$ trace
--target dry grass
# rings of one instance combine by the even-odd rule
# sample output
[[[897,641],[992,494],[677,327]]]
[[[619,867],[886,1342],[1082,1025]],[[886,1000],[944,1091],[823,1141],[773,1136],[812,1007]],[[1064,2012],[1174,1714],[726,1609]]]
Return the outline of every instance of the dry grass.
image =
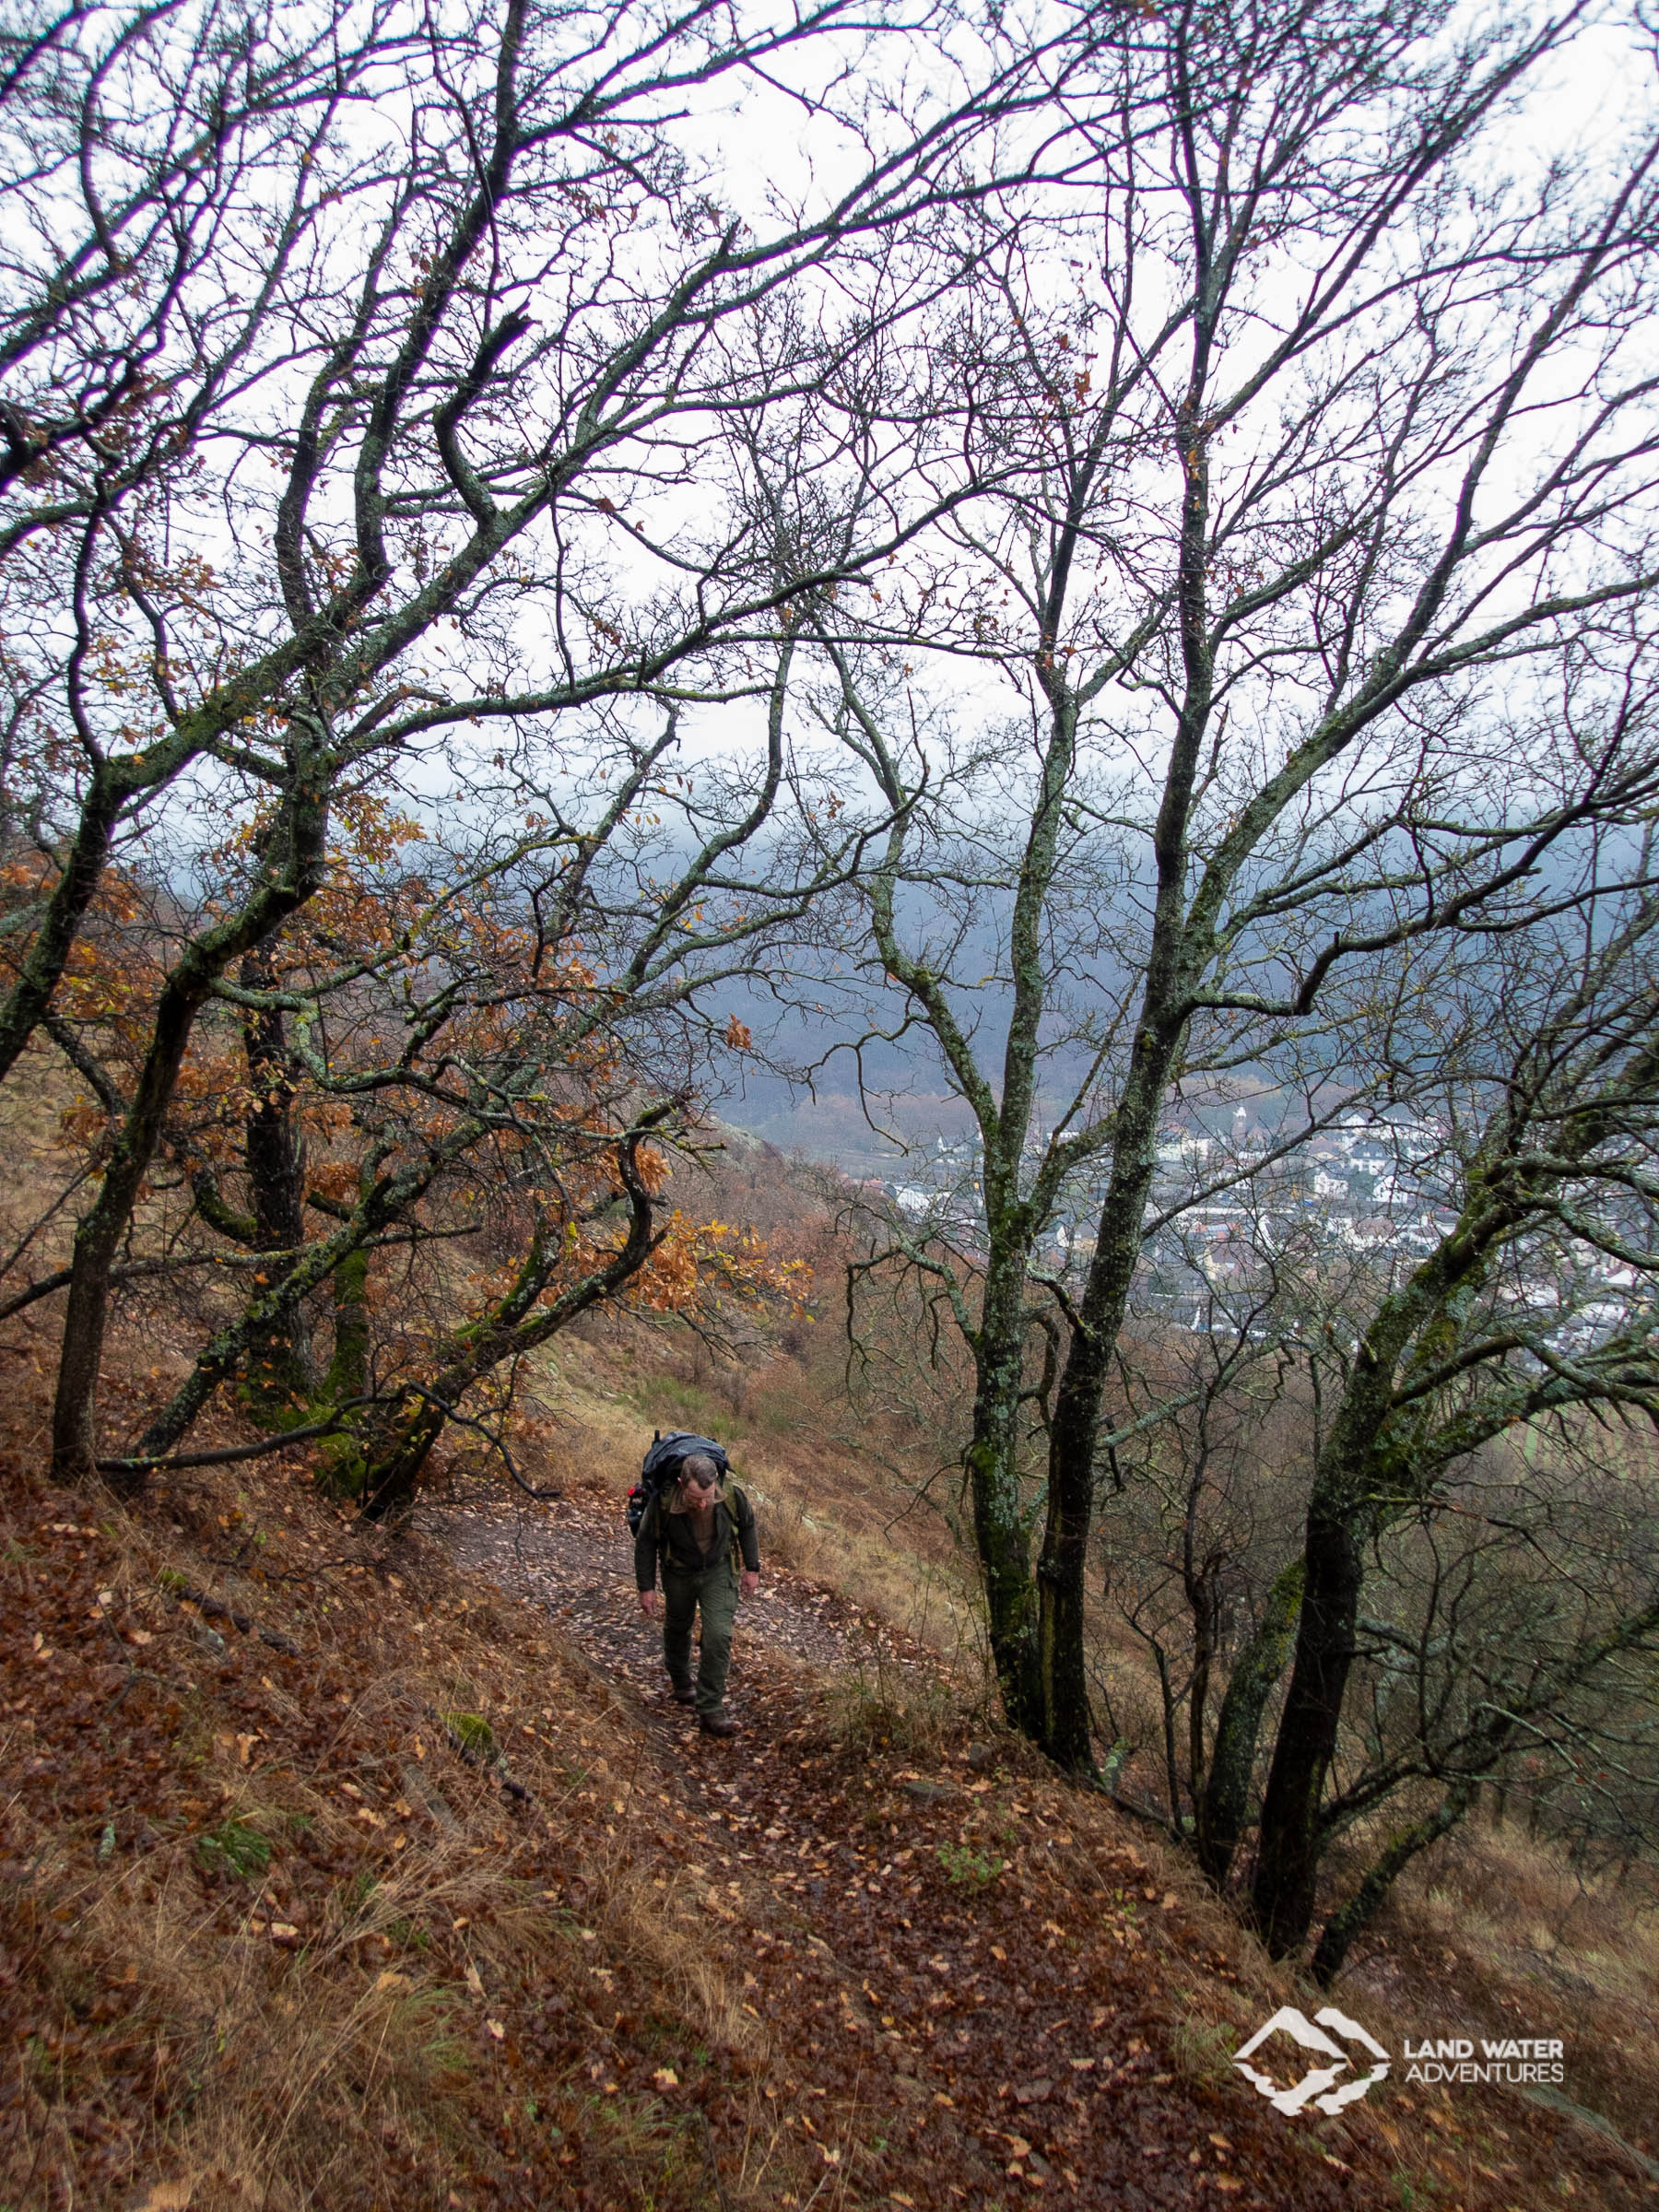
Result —
[[[971,1695],[971,1683],[952,1675],[899,1665],[882,1641],[873,1638],[853,1665],[830,1682],[824,1701],[827,1735],[839,1748],[857,1754],[892,1751],[919,1762],[938,1762],[973,1737],[1002,1739],[1005,1733],[992,1713],[987,1694]],[[988,1759],[993,1746],[986,1740],[984,1749]]]
[[[0,1584],[9,1604],[0,1750],[11,1783],[0,1820],[0,2040],[13,2072],[0,2086],[0,2207],[383,2212],[516,2203],[752,2210],[822,2189],[767,2097],[777,2058],[665,1836],[677,1788],[629,1714],[535,1615],[456,1575],[429,1548],[358,1531],[272,1467],[180,1484],[132,1515],[38,1487],[48,1320],[37,1309],[13,1336],[38,1379],[14,1394],[0,1475]],[[762,1506],[770,1557],[933,1645],[965,1692],[894,1666],[880,1643],[830,1699],[830,1737],[851,1757],[934,1762],[978,1735],[1018,1771],[1031,1755],[993,1735],[963,1569],[942,1520],[912,1497],[933,1470],[920,1441],[883,1430],[849,1444],[833,1359],[811,1346],[698,1380],[628,1324],[562,1340],[540,1386],[555,1431],[536,1477],[621,1491],[652,1426],[686,1425],[721,1435]],[[1560,1860],[1510,1831],[1472,1830],[1401,1893],[1378,1951],[1347,1981],[1384,2038],[1433,2015],[1529,2019],[1573,2039],[1572,2090],[1639,2137],[1658,2108],[1659,1922],[1627,1891],[1579,1885]],[[1151,1888],[1176,1895],[1190,1938],[1163,1954],[1162,2029],[1179,2080],[1217,2100],[1231,2087],[1230,2053],[1273,2006],[1308,1994],[1262,1957],[1176,1850],[1137,1836]],[[435,1715],[479,1713],[535,1804],[507,1803],[491,1771],[459,1759]],[[1395,2161],[1402,2203],[1498,2202],[1402,2144]],[[307,1654],[296,1660],[191,1616],[178,1580],[220,1595]],[[1393,2159],[1389,2123],[1367,2106],[1344,2116],[1349,2140]],[[134,1362],[107,1385],[124,1417],[157,1386]],[[1119,1680],[1143,1663],[1111,1644]]]
[[[1530,1838],[1516,1825],[1495,1828],[1481,1820],[1461,1830],[1416,1878],[1405,1881],[1339,1990],[1378,2003],[1418,2033],[1424,2019],[1463,2018],[1488,2033],[1559,2036],[1565,2041],[1566,2091],[1574,2100],[1605,2116],[1652,2159],[1659,2155],[1659,1911],[1651,1867],[1632,1878],[1586,1877],[1559,1845]]]
[[[967,1697],[924,1693],[877,1655],[832,1688],[831,1726],[841,1742],[856,1750],[912,1749],[919,1761],[986,1729],[988,1685],[961,1569],[935,1516],[900,1511],[926,1471],[918,1459],[902,1478],[873,1454],[824,1467],[809,1439],[830,1423],[832,1392],[815,1361],[777,1359],[723,1384],[710,1371],[696,1383],[649,1360],[623,1330],[611,1330],[563,1355],[566,1415],[594,1435],[596,1454],[626,1468],[649,1424],[702,1427],[728,1441],[745,1480],[762,1496],[771,1555],[947,1652],[953,1677],[976,1687]],[[1431,1857],[1382,1918],[1381,1948],[1361,1945],[1335,1995],[1360,2005],[1383,2039],[1422,2032],[1426,2022],[1497,2032],[1562,2033],[1568,2042],[1570,2091],[1654,2153],[1652,2115],[1659,2107],[1659,1917],[1637,1888],[1581,1882],[1559,1852],[1476,1824]],[[1188,1858],[1147,1834],[1145,1848],[1159,1879],[1181,1892],[1230,1971],[1175,1987],[1169,2023],[1173,2056],[1184,2078],[1212,2086],[1230,2075],[1230,2053],[1277,2004],[1308,1999],[1294,1974],[1267,1963],[1225,1905],[1205,1897]],[[1093,1608],[1092,1631],[1110,1676],[1114,1719],[1141,1754],[1128,1781],[1131,1794],[1161,1803],[1161,1723],[1156,1683],[1143,1649],[1106,1608]],[[1399,2152],[1401,2202],[1443,2200],[1447,2174]],[[1351,2124],[1362,2138],[1375,2133],[1375,2115],[1362,2107]]]
[[[258,1895],[209,1922],[189,1871],[175,1862],[155,1883],[114,1882],[95,1899],[81,1899],[85,1971],[119,1971],[136,2015],[154,2023],[159,2040],[158,2089],[167,2112],[143,2164],[194,2182],[199,2203],[245,2189],[279,2212],[310,2201],[329,2202],[394,2180],[383,2137],[389,2126],[405,2152],[441,2172],[447,2100],[471,2072],[455,1991],[394,1946],[386,1929],[424,1926],[430,1913],[467,1904],[487,1914],[495,1887],[456,1852],[441,1848],[379,1887],[358,1914],[335,1900],[315,1937],[292,1957],[260,1940]],[[397,1965],[362,1971],[365,1954],[382,1942]]]
[[[654,1429],[686,1428],[718,1436],[731,1453],[735,1474],[762,1513],[768,1559],[881,1618],[940,1653],[953,1666],[969,1662],[977,1672],[981,1627],[964,1558],[923,1488],[937,1470],[924,1456],[902,1454],[886,1439],[850,1439],[838,1365],[830,1350],[814,1343],[801,1358],[768,1351],[752,1365],[714,1370],[700,1359],[700,1382],[681,1371],[692,1363],[686,1344],[624,1321],[597,1324],[562,1338],[536,1387],[557,1434],[548,1463],[557,1470],[591,1470],[619,1500]]]
[[[672,1794],[624,1711],[603,1709],[584,1665],[550,1638],[537,1615],[463,1583],[418,1543],[364,1538],[276,1475],[242,1486],[241,1517],[193,1514],[182,1491],[142,1515],[35,1489],[14,1467],[0,1510],[0,1548],[12,1611],[3,1733],[11,1787],[0,1823],[0,2029],[16,2063],[11,2094],[0,2093],[0,2204],[24,2212],[188,2203],[199,2212],[350,2212],[515,2201],[662,2207],[713,2205],[716,2148],[728,2206],[769,2204],[771,2183],[734,2185],[733,2170],[771,2176],[797,2156],[755,2098],[770,2060],[764,2039],[688,1914],[656,1827]],[[436,1716],[460,1709],[480,1712],[530,1801],[504,1798],[496,1770],[461,1759]],[[178,1592],[209,1587],[305,1657],[211,1626]],[[730,2088],[757,2133],[711,2143],[699,2111]],[[244,1566],[217,1564],[235,1536]]]

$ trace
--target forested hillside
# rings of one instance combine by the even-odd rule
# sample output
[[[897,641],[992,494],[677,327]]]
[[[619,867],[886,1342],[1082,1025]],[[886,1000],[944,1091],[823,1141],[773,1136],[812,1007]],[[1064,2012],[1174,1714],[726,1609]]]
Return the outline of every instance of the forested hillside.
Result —
[[[19,0],[0,28],[0,1214],[9,1749],[1,2205],[956,2202],[1620,2204],[1653,2188],[1659,1828],[1659,41],[1648,11],[1399,0],[1139,0],[1139,5],[295,0],[280,8]],[[659,1648],[617,1510],[660,1427],[703,1436],[644,1538],[678,1552]],[[742,1592],[730,1712],[713,1657]],[[694,1598],[710,1667],[683,1681]]]
[[[1518,1826],[1481,1830],[1431,1894],[1413,1887],[1340,1996],[1389,2041],[1457,1992],[1470,2018],[1565,2033],[1576,2093],[1627,2131],[1628,2149],[1516,2095],[1392,2088],[1335,2118],[1288,2124],[1240,2079],[1230,2054],[1298,1986],[1269,1965],[1168,1838],[1056,1772],[1001,1725],[971,1630],[971,1583],[946,1525],[902,1505],[929,1458],[920,1429],[849,1398],[832,1326],[788,1324],[734,1359],[676,1330],[593,1325],[543,1376],[521,1469],[557,1500],[525,1500],[479,1441],[456,1445],[410,1520],[389,1532],[317,1495],[314,1448],[161,1477],[135,1507],[53,1489],[41,1465],[46,1330],[12,1324],[5,1546],[14,1626],[6,1658],[5,2033],[16,2058],[3,2200],[23,2206],[575,2206],[1011,2205],[1040,2187],[1086,2205],[1397,2206],[1640,2202],[1652,2101],[1653,1936],[1641,1885],[1586,1879]],[[766,1575],[738,1630],[736,1744],[707,1743],[667,1700],[653,1630],[638,1618],[621,1500],[652,1425],[679,1419],[725,1435],[761,1513]],[[808,1244],[823,1233],[818,1179],[752,1153],[720,1195]],[[169,1385],[168,1306],[150,1292],[114,1339],[113,1394],[136,1406]],[[258,1440],[244,1418],[215,1423],[212,1449]],[[1124,1643],[1119,1666],[1147,1698],[1155,1677]]]

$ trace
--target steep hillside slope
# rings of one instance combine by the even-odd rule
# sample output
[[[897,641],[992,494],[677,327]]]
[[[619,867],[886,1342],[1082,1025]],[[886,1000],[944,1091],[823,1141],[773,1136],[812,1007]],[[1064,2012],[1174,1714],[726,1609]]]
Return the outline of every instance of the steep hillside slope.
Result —
[[[938,1514],[911,1510],[947,1444],[925,1405],[851,1403],[831,1326],[771,1326],[728,1356],[630,1322],[586,1325],[524,1382],[518,1445],[530,1476],[565,1495],[535,1507],[504,1486],[494,1453],[463,1434],[407,1530],[371,1531],[316,1496],[299,1453],[172,1474],[131,1510],[43,1483],[53,1321],[42,1302],[0,1334],[8,1392],[0,1430],[0,2206],[7,2211],[473,2212],[473,2207],[1007,2207],[1044,2197],[1109,2212],[1181,2206],[1513,2208],[1659,2201],[1641,2163],[1584,2125],[1496,2092],[1426,2097],[1398,2077],[1337,2117],[1286,2121],[1249,2089],[1230,2055],[1281,2004],[1315,2001],[1262,1957],[1178,1856],[1101,1799],[1064,1784],[987,1721],[962,1563]],[[726,1436],[760,1502],[768,1575],[740,1621],[734,1695],[746,1735],[712,1745],[666,1700],[653,1633],[634,1606],[619,1501],[653,1425],[681,1422]],[[1492,1861],[1471,1857],[1462,1900],[1419,1900],[1347,1999],[1393,2047],[1443,1992],[1520,2021],[1535,1984],[1483,1983],[1474,1927]],[[708,1172],[708,1204],[808,1252],[827,1218],[806,1172],[756,1147]],[[1653,2003],[1640,1947],[1626,1946],[1629,2038],[1548,1962],[1597,2041],[1594,2100],[1640,2135]],[[190,1334],[156,1300],[128,1308],[104,1380],[112,1427],[129,1434],[187,1356]],[[195,1448],[252,1441],[222,1407],[192,1438]]]
[[[593,1469],[587,1492],[522,1516],[478,1491],[401,1537],[359,1530],[265,1463],[161,1489],[136,1513],[39,1488],[22,1439],[5,1465],[5,1745],[0,2202],[16,2206],[293,2207],[1007,2206],[1042,2191],[1080,2206],[1539,2205],[1569,2160],[1583,2201],[1629,2202],[1618,2159],[1525,2115],[1499,2141],[1483,2114],[1401,2094],[1329,2120],[1288,2124],[1242,2087],[1230,2051],[1291,1988],[1258,1965],[1221,1914],[1108,1806],[1059,1784],[1018,1748],[967,1725],[929,1655],[827,1591],[782,1575],[739,1634],[739,1742],[708,1743],[666,1701],[629,1596],[613,1495],[623,1468]]]

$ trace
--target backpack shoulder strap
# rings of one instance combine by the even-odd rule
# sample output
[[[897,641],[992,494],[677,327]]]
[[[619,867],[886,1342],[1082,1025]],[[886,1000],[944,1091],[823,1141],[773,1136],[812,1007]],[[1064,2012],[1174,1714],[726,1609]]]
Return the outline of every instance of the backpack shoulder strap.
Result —
[[[727,1485],[726,1502],[732,1524],[731,1558],[734,1567],[742,1570],[743,1535],[755,1527],[754,1510],[745,1492],[734,1482]]]

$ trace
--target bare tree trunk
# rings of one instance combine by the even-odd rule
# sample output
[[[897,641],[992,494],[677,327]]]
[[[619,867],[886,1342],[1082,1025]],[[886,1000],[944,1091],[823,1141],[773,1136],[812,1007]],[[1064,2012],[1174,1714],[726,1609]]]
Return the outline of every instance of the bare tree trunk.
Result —
[[[1092,1435],[1085,1447],[1061,1437],[1061,1421],[1075,1425],[1079,1418],[1077,1395],[1058,1402],[1052,1431],[1046,1522],[1039,1571],[1040,1703],[1034,1733],[1049,1757],[1069,1771],[1087,1771],[1093,1766],[1092,1719],[1087,1683],[1084,1621],[1088,1544],[1093,1507]]]
[[[1353,1513],[1340,1511],[1326,1495],[1310,1510],[1303,1558],[1304,1578],[1294,1661],[1264,1799],[1260,1844],[1252,1898],[1253,1916],[1272,1957],[1282,1958],[1301,1947],[1312,1922],[1321,1847],[1321,1811],[1324,1784],[1336,1743],[1354,1648],[1363,1571],[1361,1546]]]
[[[370,1337],[368,1302],[369,1251],[359,1250],[341,1262],[334,1276],[334,1338],[330,1364],[321,1387],[321,1397],[329,1404],[361,1394],[366,1387]]]
[[[1245,1821],[1263,1714],[1269,1698],[1288,1663],[1300,1604],[1303,1563],[1300,1557],[1280,1572],[1272,1586],[1262,1622],[1234,1663],[1220,1709],[1204,1787],[1195,1803],[1197,1856],[1203,1872],[1218,1891],[1225,1887]]]
[[[1185,1582],[1194,1628],[1194,1657],[1188,1694],[1188,1777],[1195,1818],[1207,1771],[1206,1724],[1217,1643],[1218,1606],[1213,1575],[1188,1571]],[[1189,1548],[1191,1515],[1189,1511]]]
[[[1053,1630],[1041,1638],[1058,1673],[1043,1686],[1043,1709],[1065,1720],[1072,1741],[1077,1707],[1086,1697],[1082,1631],[1083,1571],[1094,1500],[1093,1466],[1102,1397],[1140,1253],[1142,1229],[1155,1168],[1157,1121],[1185,1030],[1186,967],[1191,958],[1186,897],[1189,819],[1202,740],[1210,715],[1214,653],[1205,612],[1209,480],[1206,439],[1198,422],[1212,336],[1208,303],[1195,321],[1189,387],[1178,418],[1176,442],[1184,470],[1177,591],[1184,679],[1181,717],[1166,771],[1153,841],[1158,888],[1138,1022],[1116,1121],[1110,1175],[1082,1304],[1057,1396],[1051,1447],[1050,1509],[1061,1518],[1053,1541],[1055,1578],[1043,1583],[1044,1601],[1054,1610]]]
[[[421,1472],[449,1418],[443,1407],[423,1398],[412,1417],[368,1442],[359,1494],[364,1516],[372,1520],[394,1518],[406,1511],[413,1499]],[[439,1394],[446,1394],[443,1386],[455,1387],[457,1378],[441,1378]],[[472,1378],[459,1381],[461,1389]]]
[[[1034,1737],[1041,1735],[1036,1603],[1031,1570],[1030,1528],[1020,1502],[1019,1410],[1023,1383],[1026,1331],[1024,1252],[994,1252],[986,1275],[975,1354],[976,1385],[971,1438],[965,1456],[987,1616],[987,1632],[1004,1712],[1010,1725]]]
[[[57,1379],[53,1425],[53,1472],[58,1480],[88,1482],[97,1476],[97,1397],[113,1263],[155,1148],[188,1042],[192,1020],[201,994],[176,969],[165,990],[141,1078],[94,1203],[76,1230]]]
[[[1022,851],[1008,933],[1013,994],[997,1088],[975,1059],[971,1037],[961,1030],[940,976],[905,947],[900,930],[895,889],[903,874],[910,800],[877,720],[863,703],[845,661],[835,655],[846,703],[867,739],[894,819],[885,858],[871,880],[871,925],[886,971],[912,994],[980,1126],[987,1251],[978,1324],[959,1320],[974,1359],[976,1383],[970,1442],[964,1452],[993,1661],[1008,1724],[1041,1742],[1043,1735],[1037,1585],[1032,1568],[1030,1516],[1022,1499],[1020,1436],[1027,1345],[1033,1322],[1027,1304],[1033,1232],[1047,1201],[1021,1191],[1021,1173],[1032,1123],[1046,994],[1043,932],[1077,740],[1077,706],[1063,679],[1053,677],[1041,786]],[[1087,1694],[1082,1724],[1087,1757]],[[1064,577],[1054,587],[1063,605]]]
[[[1384,1442],[1399,1363],[1413,1335],[1421,1332],[1414,1359],[1420,1363],[1443,1353],[1448,1298],[1480,1286],[1487,1265],[1488,1239],[1502,1215],[1483,1197],[1471,1197],[1456,1230],[1400,1288],[1384,1298],[1359,1343],[1347,1374],[1340,1406],[1317,1458],[1305,1524],[1301,1601],[1292,1669],[1264,1796],[1260,1843],[1252,1893],[1252,1914],[1271,1955],[1279,1959],[1301,1947],[1312,1922],[1323,1834],[1323,1798],[1355,1655],[1355,1637],[1365,1570],[1365,1549],[1383,1498],[1414,1478],[1411,1453],[1401,1442]]]
[[[1478,1792],[1478,1783],[1455,1783],[1434,1812],[1394,1834],[1364,1877],[1358,1890],[1326,1923],[1313,1953],[1311,1971],[1319,1987],[1328,1988],[1340,1971],[1354,1938],[1370,1924],[1399,1876],[1413,1859],[1459,1823]]]
[[[1157,1116],[1172,1047],[1159,1049],[1146,1030],[1119,1115],[1113,1162],[1085,1289],[1057,1389],[1050,1437],[1048,1500],[1040,1586],[1041,1676],[1037,1738],[1050,1757],[1069,1769],[1088,1768],[1092,1762],[1085,1646],[1086,1573],[1095,1500],[1095,1461],[1102,1400],[1141,1246],[1141,1229],[1154,1167]]]
[[[245,1157],[256,1250],[290,1255],[271,1265],[269,1281],[278,1287],[293,1273],[305,1238],[304,1154],[294,1127],[293,1103],[298,1085],[279,1008],[249,1011],[243,1024],[244,1049],[253,1103],[244,1129]],[[312,1382],[312,1366],[303,1305],[291,1292],[280,1300],[265,1335],[250,1347],[246,1384],[251,1396],[267,1411],[279,1416],[305,1399]],[[248,990],[270,989],[274,980],[267,947],[256,947],[242,958],[241,982]]]

